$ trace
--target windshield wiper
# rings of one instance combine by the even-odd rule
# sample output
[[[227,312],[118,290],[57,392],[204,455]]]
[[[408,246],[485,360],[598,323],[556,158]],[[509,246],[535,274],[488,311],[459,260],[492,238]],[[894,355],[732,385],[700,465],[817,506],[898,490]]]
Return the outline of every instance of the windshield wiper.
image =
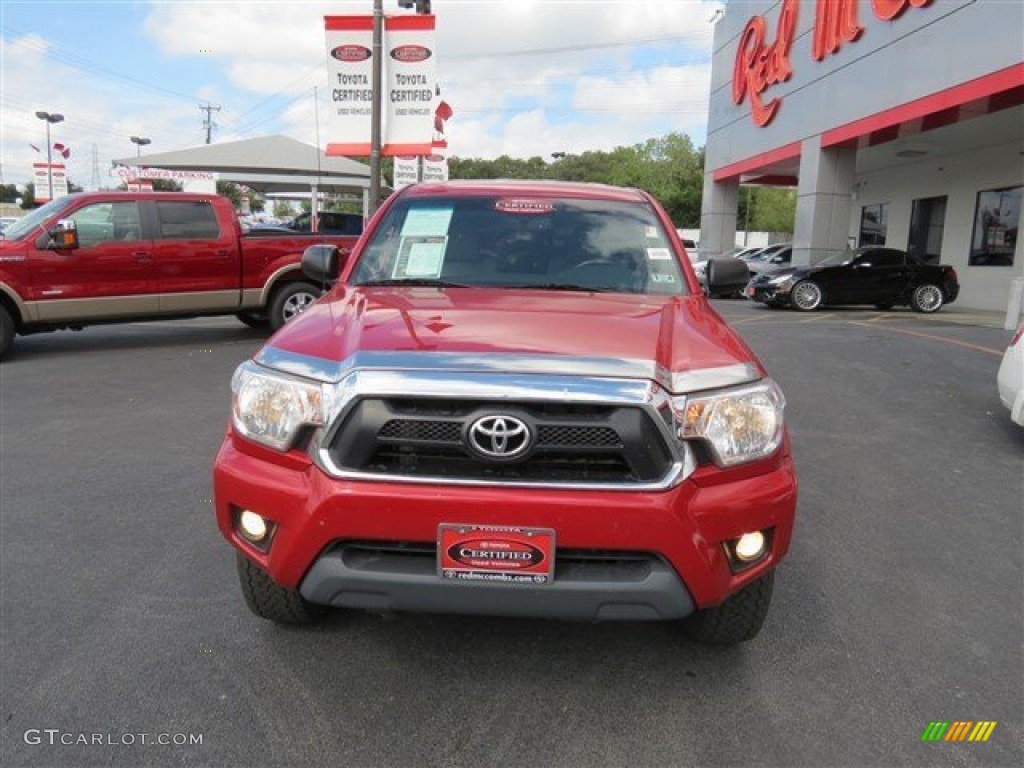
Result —
[[[494,288],[519,289],[528,289],[562,291],[571,291],[601,293],[604,292],[623,292],[618,289],[609,287],[591,286],[587,286],[571,283],[548,282],[550,283],[528,283],[508,285],[506,284],[495,284]]]
[[[386,287],[390,286],[407,287],[428,287],[451,288],[465,288],[474,287],[465,284],[447,281],[434,278],[390,278],[384,279],[369,280],[354,284],[358,287]]]

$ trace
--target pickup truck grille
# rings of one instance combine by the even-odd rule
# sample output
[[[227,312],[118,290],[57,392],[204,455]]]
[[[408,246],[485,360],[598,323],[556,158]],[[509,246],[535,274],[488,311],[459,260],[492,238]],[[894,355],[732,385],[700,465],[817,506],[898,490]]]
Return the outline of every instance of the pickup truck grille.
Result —
[[[527,402],[494,402],[437,398],[390,398],[368,397],[359,401],[347,414],[326,447],[334,465],[342,471],[423,480],[465,480],[501,483],[602,484],[637,484],[657,482],[666,476],[674,460],[651,416],[641,407]],[[530,448],[515,459],[484,457],[470,445],[469,431],[479,419],[494,415],[516,419],[530,428]]]

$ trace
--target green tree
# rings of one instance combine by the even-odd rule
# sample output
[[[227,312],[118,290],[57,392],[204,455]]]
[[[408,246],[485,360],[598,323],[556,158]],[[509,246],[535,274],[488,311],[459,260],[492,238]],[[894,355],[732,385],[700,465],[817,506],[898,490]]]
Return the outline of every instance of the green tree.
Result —
[[[25,186],[25,192],[21,195],[22,199],[21,208],[27,210],[37,207],[37,203],[35,201],[35,189],[34,182],[28,182]]]
[[[791,233],[794,231],[796,204],[796,191],[790,188],[768,187],[755,188],[750,221],[750,229],[756,231],[781,232]]]
[[[294,217],[294,212],[290,204],[283,200],[276,200],[274,202],[272,211],[275,218],[284,219],[290,219]]]
[[[232,182],[218,180],[216,183],[216,193],[230,199],[235,210],[241,210],[241,205],[242,191],[239,185]]]

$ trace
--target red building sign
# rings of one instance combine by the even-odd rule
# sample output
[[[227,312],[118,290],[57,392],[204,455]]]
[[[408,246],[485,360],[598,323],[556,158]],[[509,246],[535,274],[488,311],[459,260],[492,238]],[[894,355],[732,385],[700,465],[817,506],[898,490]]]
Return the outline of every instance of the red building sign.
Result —
[[[763,16],[755,16],[750,19],[739,39],[732,83],[732,99],[739,106],[749,95],[752,119],[756,125],[763,127],[772,121],[781,104],[780,97],[765,101],[764,93],[770,86],[790,80],[793,71],[790,59],[790,50],[794,41],[797,27],[799,0],[784,0],[780,13],[774,41],[766,41],[767,22]],[[860,0],[816,0],[815,19],[812,41],[812,56],[817,62],[837,52],[843,44],[858,40],[866,30],[859,24],[858,16]],[[870,0],[874,15],[884,21],[894,20],[910,7],[920,8],[929,5],[934,0]]]

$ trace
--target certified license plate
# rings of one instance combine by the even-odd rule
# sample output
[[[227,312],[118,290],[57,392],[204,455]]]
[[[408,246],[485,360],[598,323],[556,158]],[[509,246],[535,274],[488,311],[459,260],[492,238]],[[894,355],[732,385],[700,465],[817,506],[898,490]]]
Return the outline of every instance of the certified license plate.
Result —
[[[505,583],[546,584],[553,580],[555,545],[555,531],[551,529],[477,525],[441,524],[438,530],[438,553],[439,575],[443,579]]]

